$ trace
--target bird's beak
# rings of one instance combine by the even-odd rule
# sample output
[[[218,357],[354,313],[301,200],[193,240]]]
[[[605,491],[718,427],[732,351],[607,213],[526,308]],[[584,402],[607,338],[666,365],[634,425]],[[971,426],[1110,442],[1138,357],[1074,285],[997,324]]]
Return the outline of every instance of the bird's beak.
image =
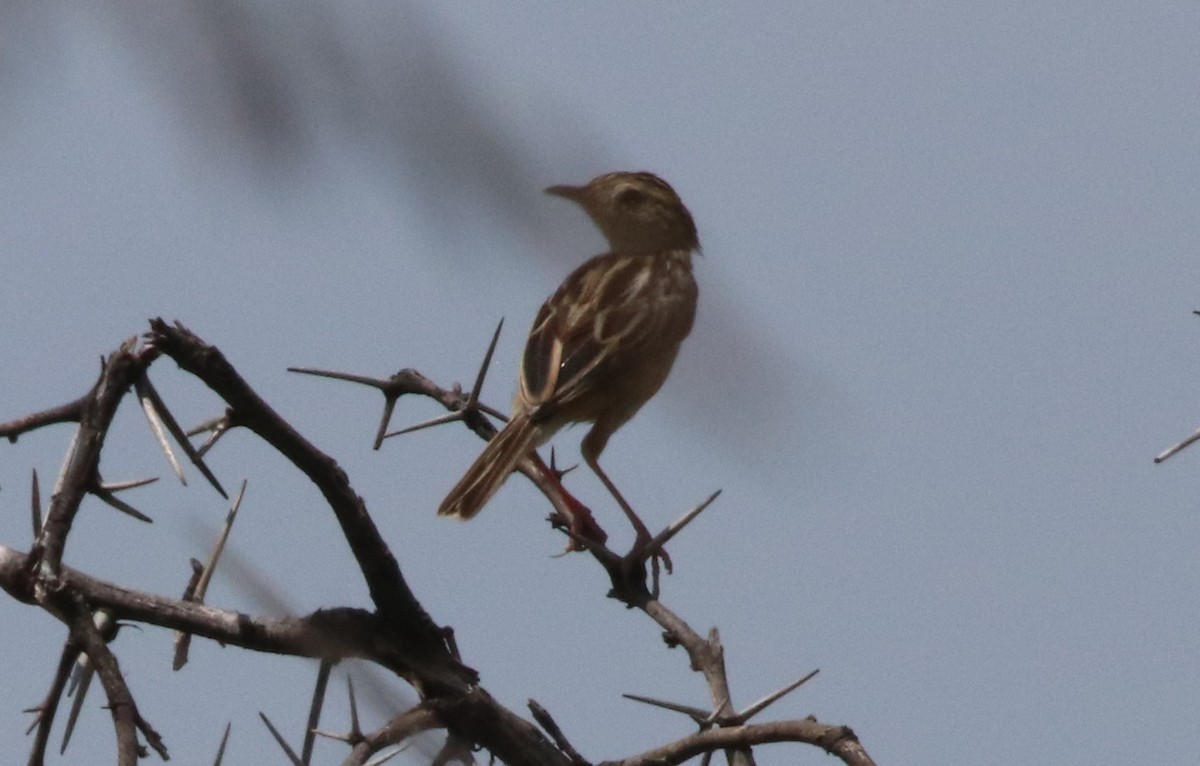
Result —
[[[573,201],[580,202],[583,197],[586,187],[580,186],[560,185],[556,185],[545,188],[544,192],[548,194],[565,198]]]

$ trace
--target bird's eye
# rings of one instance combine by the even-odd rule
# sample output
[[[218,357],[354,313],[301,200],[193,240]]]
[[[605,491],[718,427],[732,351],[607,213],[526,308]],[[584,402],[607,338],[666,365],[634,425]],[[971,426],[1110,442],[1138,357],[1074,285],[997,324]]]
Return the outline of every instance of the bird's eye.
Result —
[[[626,208],[636,207],[641,204],[645,197],[644,193],[640,189],[630,186],[626,186],[617,192],[615,198],[615,202],[618,206]]]

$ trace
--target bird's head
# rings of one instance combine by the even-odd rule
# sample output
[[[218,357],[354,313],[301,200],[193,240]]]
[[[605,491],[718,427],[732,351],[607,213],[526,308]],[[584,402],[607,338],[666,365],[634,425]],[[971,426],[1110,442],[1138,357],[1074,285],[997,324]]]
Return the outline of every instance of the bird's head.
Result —
[[[583,207],[604,235],[613,251],[632,254],[670,250],[697,250],[699,246],[695,225],[691,215],[671,186],[653,174],[646,172],[615,172],[599,176],[582,186],[557,185],[546,188],[546,193],[570,199]]]

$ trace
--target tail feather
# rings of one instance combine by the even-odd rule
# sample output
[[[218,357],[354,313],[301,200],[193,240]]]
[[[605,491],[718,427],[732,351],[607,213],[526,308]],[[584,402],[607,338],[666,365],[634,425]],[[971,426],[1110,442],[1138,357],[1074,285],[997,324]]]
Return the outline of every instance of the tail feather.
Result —
[[[515,414],[505,427],[489,441],[482,453],[461,479],[449,493],[438,509],[438,515],[455,517],[463,520],[474,518],[504,482],[520,460],[534,447],[538,434],[538,427],[527,415]]]

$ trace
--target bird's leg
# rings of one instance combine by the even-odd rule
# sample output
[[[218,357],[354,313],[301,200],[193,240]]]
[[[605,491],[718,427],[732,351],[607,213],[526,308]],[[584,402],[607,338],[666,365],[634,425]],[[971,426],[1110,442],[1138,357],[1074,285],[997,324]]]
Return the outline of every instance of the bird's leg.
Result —
[[[599,455],[606,443],[609,434],[602,431],[598,428],[593,428],[582,442],[581,453],[585,461],[606,487],[628,518],[636,533],[636,540],[630,555],[642,556],[653,539],[647,527],[603,470],[598,461]],[[664,548],[651,553],[653,567],[657,575],[657,562],[660,557],[667,572],[672,573],[672,562]]]

